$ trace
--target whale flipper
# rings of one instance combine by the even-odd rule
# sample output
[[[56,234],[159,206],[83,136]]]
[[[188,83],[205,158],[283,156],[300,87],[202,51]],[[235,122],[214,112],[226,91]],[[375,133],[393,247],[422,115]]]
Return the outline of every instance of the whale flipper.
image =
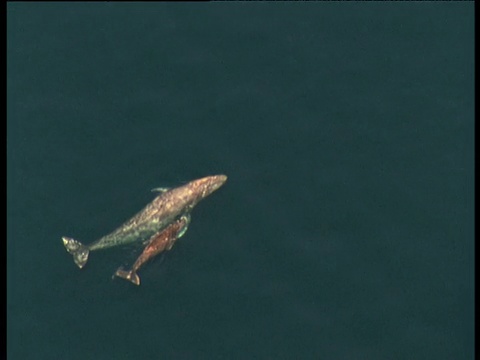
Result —
[[[158,192],[162,193],[166,192],[170,190],[170,188],[166,187],[161,187],[152,189],[151,188],[151,192]]]

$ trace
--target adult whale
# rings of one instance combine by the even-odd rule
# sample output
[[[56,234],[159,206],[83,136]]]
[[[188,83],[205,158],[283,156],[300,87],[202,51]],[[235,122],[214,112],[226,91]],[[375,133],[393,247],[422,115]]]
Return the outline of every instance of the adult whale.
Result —
[[[170,189],[161,188],[153,190],[161,192],[158,196],[142,210],[133,217],[111,233],[90,244],[85,245],[78,241],[68,237],[62,237],[63,244],[69,253],[73,255],[74,261],[79,268],[83,268],[88,259],[89,252],[121,245],[125,245],[133,242],[146,240],[163,229],[171,223],[178,217],[185,214],[189,214],[193,207],[199,202],[222,186],[227,181],[227,176],[223,175],[214,175],[195,180],[176,188]]]

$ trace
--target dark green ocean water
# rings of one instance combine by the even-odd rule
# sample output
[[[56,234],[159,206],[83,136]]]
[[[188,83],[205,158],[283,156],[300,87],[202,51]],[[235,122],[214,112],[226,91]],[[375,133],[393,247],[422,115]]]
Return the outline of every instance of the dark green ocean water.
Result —
[[[474,346],[474,30],[473,3],[180,3],[9,3],[7,7],[7,347],[8,359],[423,359],[473,359]],[[153,198],[150,188],[179,185],[196,178],[222,172],[230,177],[226,185],[194,209],[189,230],[170,252],[141,269],[141,287],[110,277],[118,266],[132,263],[139,250],[130,248],[93,253],[86,267],[80,271],[62,246],[61,236],[68,235],[88,243],[116,228]]]

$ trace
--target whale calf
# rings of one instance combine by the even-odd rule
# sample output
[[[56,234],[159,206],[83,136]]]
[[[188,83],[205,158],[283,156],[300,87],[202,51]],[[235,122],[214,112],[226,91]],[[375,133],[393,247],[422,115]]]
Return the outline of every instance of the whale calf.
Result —
[[[173,246],[176,240],[177,240],[185,234],[190,220],[190,215],[183,215],[177,220],[173,222],[160,232],[153,235],[149,240],[148,244],[145,248],[142,253],[137,259],[130,270],[124,270],[122,267],[118,268],[114,275],[115,276],[123,278],[131,282],[136,285],[140,285],[140,279],[137,273],[138,269],[149,260],[165,250],[170,250]]]

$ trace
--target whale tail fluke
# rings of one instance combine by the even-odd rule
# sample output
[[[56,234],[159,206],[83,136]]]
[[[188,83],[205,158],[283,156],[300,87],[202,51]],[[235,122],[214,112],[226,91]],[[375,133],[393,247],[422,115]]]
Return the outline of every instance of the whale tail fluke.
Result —
[[[73,255],[74,261],[80,269],[85,265],[88,259],[89,253],[89,248],[84,245],[78,241],[71,238],[66,237],[62,237],[63,244],[68,252]]]
[[[136,272],[135,272],[132,270],[126,271],[121,268],[119,268],[115,273],[114,275],[121,278],[128,280],[134,284],[136,285],[140,285],[140,279]]]

